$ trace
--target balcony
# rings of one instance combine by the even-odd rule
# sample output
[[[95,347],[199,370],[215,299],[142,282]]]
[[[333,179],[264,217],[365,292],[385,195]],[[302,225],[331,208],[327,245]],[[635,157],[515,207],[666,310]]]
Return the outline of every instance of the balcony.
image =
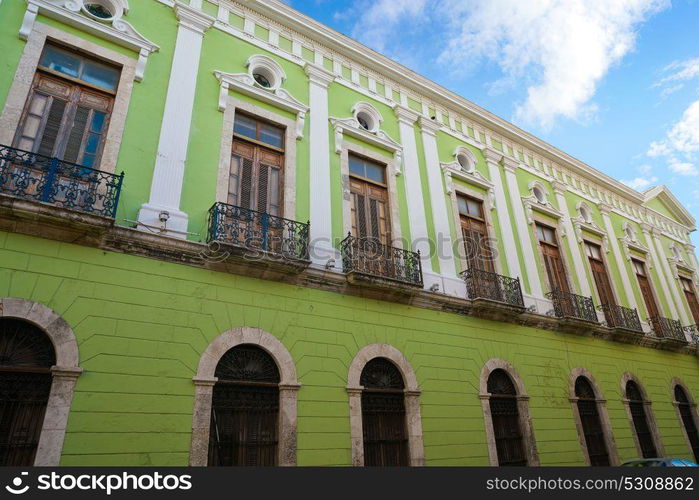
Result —
[[[214,252],[226,258],[231,255],[240,256],[248,263],[257,263],[289,265],[301,268],[307,267],[309,260],[309,224],[296,221],[253,210],[218,202],[209,209],[209,224],[207,242],[219,244],[223,248],[213,248]]]
[[[643,335],[643,330],[637,310],[613,304],[603,304],[598,307],[604,314],[608,327],[619,331],[619,333],[626,332]]]
[[[484,313],[500,313],[521,314],[524,310],[524,304],[520,281],[518,278],[512,278],[487,271],[476,269],[467,269],[460,274],[466,283],[468,296],[472,301],[475,312]]]
[[[586,297],[557,289],[545,295],[553,302],[555,316],[565,320],[571,320],[575,323],[581,322],[594,323],[598,323],[597,315],[593,301],[591,297]]]
[[[691,343],[698,347],[699,347],[699,324],[694,324],[696,325],[691,325],[684,327],[684,331],[688,334],[691,340]]]
[[[341,249],[343,269],[351,282],[361,281],[380,287],[384,286],[392,288],[398,285],[417,288],[423,288],[423,281],[420,257],[419,253],[399,248],[381,244],[378,240],[371,238],[359,238],[349,235],[341,243]]]
[[[652,329],[656,336],[665,339],[672,341],[686,343],[687,339],[684,332],[684,329],[679,321],[659,316],[648,318]]]
[[[123,180],[124,173],[117,175],[6,146],[0,145],[0,193],[21,199],[48,204],[58,207],[109,218],[115,217]]]

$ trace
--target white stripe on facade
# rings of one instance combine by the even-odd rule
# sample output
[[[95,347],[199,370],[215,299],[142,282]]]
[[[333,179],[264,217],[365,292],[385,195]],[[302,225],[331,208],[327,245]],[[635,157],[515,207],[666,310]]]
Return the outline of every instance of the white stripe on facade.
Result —
[[[669,308],[669,314],[671,315],[671,319],[677,318],[677,311],[675,307],[674,301],[669,289],[666,279],[666,274],[664,270],[663,264],[659,259],[653,235],[651,233],[653,227],[648,224],[642,222],[641,228],[647,242],[653,263],[657,266],[657,274],[664,295]],[[657,304],[660,306],[663,304]]]
[[[611,210],[611,206],[604,204],[600,204],[599,209],[602,215],[605,230],[608,236],[612,252],[620,274],[627,301],[628,307],[634,309],[638,308],[626,265],[620,249],[618,239],[614,231],[613,225],[609,214]]]

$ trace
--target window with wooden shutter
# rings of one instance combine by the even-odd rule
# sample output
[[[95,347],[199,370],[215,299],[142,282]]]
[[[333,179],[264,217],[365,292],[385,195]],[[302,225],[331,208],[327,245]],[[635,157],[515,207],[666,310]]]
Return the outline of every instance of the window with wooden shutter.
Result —
[[[388,195],[385,177],[385,166],[367,160],[350,154],[349,159],[351,206],[352,226],[352,233],[355,237],[374,239],[385,245],[390,245],[391,241]]]
[[[42,56],[13,144],[17,148],[93,168],[98,168],[103,148],[119,77],[119,70],[75,53],[73,53],[47,44]]]
[[[277,464],[278,448],[279,391],[280,374],[274,359],[262,349],[254,345],[243,344],[230,349],[219,361],[215,373],[218,380],[213,387],[208,466],[272,466]]]
[[[616,305],[612,287],[602,255],[602,250],[600,245],[585,241],[585,249],[593,276],[601,305],[605,305],[609,306]],[[608,323],[613,324],[614,320],[608,317]]]
[[[362,396],[362,422],[364,453],[364,466],[409,466],[408,441],[404,395],[404,383],[401,373],[392,362],[384,358],[374,358],[365,365],[360,377],[360,383],[363,387]]]
[[[40,437],[52,382],[51,367],[56,364],[55,352],[51,340],[36,326],[20,320],[8,318],[0,318],[0,466],[33,466]]]
[[[488,237],[487,225],[484,217],[483,204],[480,200],[464,196],[458,196],[457,201],[460,217],[460,222],[462,235],[464,242],[465,255],[469,269],[476,269],[490,272],[494,272],[493,254],[490,245]]]
[[[569,293],[570,291],[563,261],[560,252],[556,236],[556,230],[548,226],[540,224],[536,224],[536,232],[539,242],[540,249],[551,291],[558,290]]]
[[[699,325],[699,301],[697,298],[696,292],[693,281],[689,278],[680,276],[680,283],[684,292],[687,301],[694,320],[695,324]]]
[[[659,309],[655,300],[651,285],[647,275],[645,263],[639,260],[633,259],[632,264],[636,274],[639,285],[645,304],[648,317],[652,319],[659,317]],[[657,331],[662,331],[659,325],[654,325],[654,330],[657,326]]]
[[[282,216],[282,172],[284,163],[283,144],[284,132],[282,128],[276,127],[243,114],[237,114],[235,119],[227,202],[232,205],[276,216]]]
[[[699,461],[699,432],[697,428],[696,411],[694,407],[691,403],[685,391],[680,385],[676,385],[674,391],[675,401],[678,406],[679,414],[695,459],[695,461]]]
[[[577,399],[576,404],[583,432],[590,465],[595,466],[610,466],[609,454],[606,443],[604,430],[600,416],[597,400],[592,386],[587,378],[581,376],[576,379],[575,386],[575,392]]]
[[[652,458],[657,457],[657,453],[652,432],[646,411],[646,405],[640,389],[634,381],[631,380],[626,383],[626,394],[632,418],[632,422],[642,454],[643,458]]]
[[[489,376],[487,383],[487,389],[490,394],[489,403],[499,466],[528,466],[525,450],[524,440],[517,398],[517,392],[514,384],[507,373],[501,369],[496,369]]]

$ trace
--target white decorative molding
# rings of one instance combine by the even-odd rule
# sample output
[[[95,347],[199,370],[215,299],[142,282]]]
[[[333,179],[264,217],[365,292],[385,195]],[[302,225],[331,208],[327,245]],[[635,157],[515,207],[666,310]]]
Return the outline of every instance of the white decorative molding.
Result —
[[[383,122],[383,118],[379,111],[375,107],[368,103],[363,101],[360,101],[353,106],[352,111],[354,117],[359,124],[360,118],[364,120],[368,127],[364,129],[372,133],[379,133],[381,124]]]
[[[594,221],[590,220],[588,223],[582,216],[571,218],[572,223],[578,243],[582,244],[584,241],[583,230],[584,230],[597,236],[601,239],[602,243],[601,247],[604,253],[609,253],[610,250],[609,245],[609,239],[606,231],[597,225]]]
[[[226,108],[228,100],[228,93],[231,88],[238,92],[289,112],[296,114],[296,136],[297,140],[302,139],[306,115],[310,108],[298,100],[283,88],[277,87],[276,89],[263,87],[258,83],[250,73],[236,73],[238,74],[225,73],[217,70],[213,72],[220,84],[219,102],[218,107],[219,111],[224,112]]]
[[[633,257],[630,251],[635,251],[644,255],[646,260],[646,263],[649,269],[653,269],[653,260],[650,251],[650,249],[639,242],[631,240],[628,236],[625,236],[618,239],[622,244],[622,248],[624,252],[625,257],[627,261],[631,261]]]
[[[486,203],[485,204],[487,210],[493,210],[495,207],[495,195],[494,184],[491,182],[477,170],[469,171],[465,170],[458,161],[447,163],[440,163],[443,172],[445,184],[445,194],[451,194],[454,190],[454,186],[453,179],[456,178],[466,183],[483,189],[487,191]]]
[[[521,198],[526,213],[527,223],[531,225],[535,223],[533,211],[536,211],[553,218],[560,220],[564,214],[553,206],[551,202],[547,200],[545,203],[541,203],[533,193],[531,196]],[[562,232],[562,236],[567,236],[563,230]]]
[[[356,117],[342,118],[338,118],[330,117],[329,119],[333,127],[335,140],[334,149],[339,155],[342,151],[342,145],[345,134],[370,144],[393,152],[395,160],[395,175],[401,175],[402,156],[403,150],[401,144],[394,140],[385,132],[379,129],[374,132],[366,129],[360,125]]]
[[[248,70],[248,75],[254,79],[254,85],[269,91],[275,92],[287,78],[286,74],[282,67],[275,61],[269,57],[261,54],[256,54],[249,57],[245,65]],[[270,87],[265,87],[255,80],[254,75],[259,72],[269,80]]]
[[[40,14],[71,26],[139,53],[139,57],[134,78],[138,82],[142,81],[148,56],[152,53],[159,51],[159,46],[149,40],[142,35],[129,23],[121,17],[128,11],[128,3],[124,0],[100,0],[99,3],[112,6],[114,16],[110,18],[102,19],[90,14],[85,8],[84,0],[27,0],[27,9],[19,33],[19,37],[26,41],[34,27],[36,17]]]

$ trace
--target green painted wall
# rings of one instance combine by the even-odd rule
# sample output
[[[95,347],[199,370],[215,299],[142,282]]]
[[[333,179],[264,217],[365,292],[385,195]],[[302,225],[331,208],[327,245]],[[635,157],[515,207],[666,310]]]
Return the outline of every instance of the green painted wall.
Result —
[[[62,465],[186,465],[188,455],[194,387],[192,381],[202,350],[220,333],[238,326],[259,327],[277,336],[292,354],[299,375],[298,458],[299,465],[350,465],[349,413],[345,388],[348,366],[360,347],[375,342],[389,343],[405,354],[414,369],[422,392],[421,407],[426,459],[429,465],[484,465],[488,463],[481,403],[477,396],[480,372],[486,360],[498,357],[511,362],[522,377],[530,399],[533,426],[542,465],[582,465],[583,459],[568,397],[568,375],[573,368],[583,366],[594,375],[607,401],[613,432],[623,460],[637,456],[620,394],[620,378],[626,370],[638,376],[653,402],[652,408],[668,455],[691,458],[671,401],[670,378],[679,376],[699,400],[699,369],[695,357],[529,328],[220,273],[8,233],[0,232],[0,296],[20,297],[43,303],[66,319],[77,335],[83,372],[77,384],[70,415]]]

